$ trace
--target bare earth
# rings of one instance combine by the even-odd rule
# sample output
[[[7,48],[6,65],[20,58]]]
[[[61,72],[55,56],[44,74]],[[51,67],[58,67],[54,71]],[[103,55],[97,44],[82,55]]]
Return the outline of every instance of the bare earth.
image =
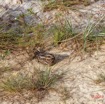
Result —
[[[103,44],[100,51],[96,52],[91,56],[85,57],[84,60],[80,60],[80,58],[78,57],[72,61],[69,61],[70,51],[66,51],[66,52],[57,48],[51,50],[50,52],[56,55],[56,60],[60,59],[59,60],[55,65],[51,67],[51,70],[66,71],[67,71],[67,73],[64,79],[64,82],[60,83],[55,87],[61,91],[65,88],[67,89],[67,92],[68,96],[69,97],[64,100],[62,94],[58,93],[54,91],[50,91],[48,95],[46,95],[44,99],[42,101],[38,102],[37,103],[36,99],[31,92],[25,91],[25,93],[21,95],[19,94],[12,94],[14,95],[7,94],[8,96],[1,92],[0,95],[0,104],[105,104],[105,83],[97,84],[93,81],[98,78],[97,77],[97,76],[102,73],[105,73],[105,47]],[[18,56],[12,55],[8,56],[6,59],[2,60],[0,60],[0,67],[13,67],[13,68],[12,72],[8,72],[3,74],[2,76],[7,76],[11,73],[14,75],[18,72],[20,71],[24,73],[31,71],[33,71],[34,67],[37,67],[43,70],[45,70],[45,66],[39,63],[37,63],[35,59],[30,61],[31,60],[26,60],[28,59],[28,55],[24,53],[23,54]],[[105,14],[105,0],[99,0],[101,1],[92,4],[91,6],[85,7],[77,12],[78,11],[74,12],[71,11],[71,18],[73,19],[75,27],[79,26],[78,25],[79,22],[83,28],[83,25],[87,22],[86,17],[91,15],[94,17],[93,20],[95,22]],[[50,12],[52,15],[53,16],[54,15]],[[82,14],[81,16],[78,14]],[[46,15],[46,14],[47,13],[43,14]],[[76,16],[75,17],[75,18],[72,17]],[[81,20],[82,18],[82,22]],[[20,69],[21,67],[21,71]]]

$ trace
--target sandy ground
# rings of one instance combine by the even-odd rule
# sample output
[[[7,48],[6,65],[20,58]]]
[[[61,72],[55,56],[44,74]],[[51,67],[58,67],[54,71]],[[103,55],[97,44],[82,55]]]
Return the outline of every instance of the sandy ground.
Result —
[[[105,73],[105,47],[103,46],[101,50],[98,52],[94,52],[94,53],[90,58],[89,56],[80,61],[78,57],[74,60],[73,61],[69,61],[70,52],[69,51],[65,52],[61,50],[58,49],[58,48],[51,50],[51,53],[55,54],[56,58],[56,60],[59,60],[55,65],[51,67],[51,70],[66,71],[67,71],[67,73],[62,83],[58,83],[56,86],[57,89],[62,90],[65,88],[67,89],[68,97],[66,100],[63,100],[63,95],[53,91],[50,91],[48,95],[46,95],[44,99],[38,103],[32,93],[31,93],[27,91],[22,95],[18,94],[5,96],[1,91],[0,96],[0,104],[105,104],[105,91],[102,89],[105,89],[104,84],[105,83],[97,84],[93,81],[96,79],[97,79],[98,75],[102,73]],[[31,60],[26,60],[28,59],[28,55],[23,53],[23,54],[18,56],[14,55],[11,55],[6,58],[7,59],[1,60],[0,61],[0,67],[13,67],[13,68],[12,72],[4,73],[3,76],[7,76],[11,73],[15,74],[16,73],[20,71],[24,73],[29,71],[33,71],[34,67],[37,67],[43,69],[45,66],[39,63],[37,63],[35,59],[30,61]],[[74,19],[80,23],[81,19],[82,18],[83,18],[81,24],[85,23],[85,17],[90,14],[94,15],[94,19],[95,21],[100,18],[105,14],[105,0],[102,0],[102,1],[95,3],[90,6],[83,9],[80,9],[80,13],[83,13],[82,17],[78,18],[75,17]],[[76,11],[75,16],[77,15],[78,17],[78,13]],[[74,15],[73,13],[72,17]],[[21,67],[21,71],[20,69]]]
[[[68,93],[68,97],[66,100],[62,100],[64,96],[63,97],[61,93],[53,92],[55,91],[50,91],[48,95],[46,95],[44,99],[40,102],[38,104],[105,104],[105,94],[104,87],[105,83],[97,84],[93,81],[97,79],[99,74],[105,73],[105,48],[102,49],[102,50],[97,53],[96,51],[91,57],[88,57],[81,61],[77,58],[71,62],[69,62],[69,57],[64,58],[65,54],[67,55],[70,52],[62,52],[61,50],[55,49],[50,52],[53,53],[57,53],[55,54],[61,57],[57,57],[56,56],[56,60],[59,58],[59,62],[53,66],[52,66],[51,70],[56,70],[65,72],[65,71],[67,72],[63,82],[58,83],[58,85],[56,85],[56,89],[60,90],[64,90],[62,89],[66,88],[67,92],[64,93]],[[35,59],[31,61],[25,61],[26,57],[25,55],[21,55],[23,56],[18,56],[14,58],[13,57],[9,59],[0,61],[0,65],[4,67],[5,66],[13,66],[14,69],[11,73],[15,74],[16,73],[20,71],[25,73],[29,71],[33,71],[34,67],[38,67],[40,68],[46,67],[38,63],[37,63]],[[3,93],[0,94],[0,104],[37,104],[36,100],[34,95],[30,100],[29,97],[33,95],[26,91],[23,95],[16,94],[15,96],[8,95],[8,96],[3,95]],[[15,69],[19,65],[19,61],[21,64],[23,60],[24,62],[25,63],[21,66],[20,66],[21,70],[19,70]],[[9,73],[4,73],[4,76],[9,75],[11,74]],[[45,68],[43,69],[46,70]],[[17,60],[18,58],[18,62]]]

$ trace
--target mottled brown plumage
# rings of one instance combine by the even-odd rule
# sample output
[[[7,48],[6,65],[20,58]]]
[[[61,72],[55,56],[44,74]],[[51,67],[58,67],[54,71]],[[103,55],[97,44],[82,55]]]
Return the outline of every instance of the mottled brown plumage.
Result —
[[[53,54],[45,52],[45,51],[36,50],[34,53],[34,59],[35,57],[38,61],[39,62],[46,65],[53,65],[55,61],[55,58]]]

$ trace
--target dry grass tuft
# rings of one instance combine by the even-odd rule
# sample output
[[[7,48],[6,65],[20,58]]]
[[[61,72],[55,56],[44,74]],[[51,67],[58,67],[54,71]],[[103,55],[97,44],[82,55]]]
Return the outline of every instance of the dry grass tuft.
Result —
[[[97,84],[104,83],[105,81],[105,75],[103,74],[99,74],[97,79],[93,81]]]
[[[55,88],[55,84],[57,84],[60,80],[61,82],[63,78],[65,74],[66,73],[56,73],[51,72],[51,70],[46,69],[46,71],[38,71],[34,70],[36,71],[30,75],[29,74],[17,73],[16,75],[12,75],[8,78],[3,79],[1,82],[0,87],[3,91],[10,92],[18,92],[22,93],[24,90],[28,90],[34,92],[36,97],[37,97],[38,101],[42,100],[48,92],[53,86],[53,89],[57,89]]]
[[[49,3],[46,5],[45,5],[44,9],[45,13],[46,11],[50,11],[54,9],[59,9],[57,8],[61,9],[64,9],[69,7],[69,8],[73,6],[74,5],[85,5],[86,6],[91,4],[91,0],[54,0],[52,1],[48,0]],[[45,1],[47,0],[42,0]],[[97,1],[99,0],[95,0]],[[74,9],[74,8],[73,7],[73,9]],[[75,9],[76,9],[76,8],[75,7]]]

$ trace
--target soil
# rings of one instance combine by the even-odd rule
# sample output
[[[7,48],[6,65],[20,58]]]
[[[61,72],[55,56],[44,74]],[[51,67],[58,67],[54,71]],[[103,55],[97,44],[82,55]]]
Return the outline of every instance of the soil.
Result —
[[[51,70],[54,71],[56,70],[61,72],[67,72],[63,82],[56,85],[56,89],[60,90],[58,91],[49,91],[49,94],[46,94],[45,98],[42,101],[38,102],[36,98],[34,93],[29,91],[23,91],[25,92],[21,94],[19,93],[14,93],[12,94],[8,93],[0,92],[0,104],[105,104],[105,84],[103,83],[98,83],[98,85],[95,81],[98,77],[99,74],[104,74],[105,72],[105,46],[103,45],[100,50],[95,52],[90,56],[88,55],[84,56],[82,61],[80,57],[76,57],[74,60],[70,61],[70,57],[71,53],[69,50],[64,51],[59,48],[58,47],[51,50],[49,52],[55,55],[56,60],[56,64],[52,66],[51,65]],[[1,79],[6,76],[7,78],[11,73],[14,75],[19,72],[27,73],[28,72],[33,72],[34,68],[36,67],[41,69],[42,70],[46,70],[46,66],[41,64],[36,61],[36,59],[30,60],[29,61],[29,56],[24,51],[21,55],[17,53],[12,54],[1,60],[0,61],[0,69],[3,67],[12,67],[12,70],[8,72],[3,73],[0,77]],[[72,21],[74,25],[74,27],[78,27],[79,24],[81,26],[77,29],[79,29],[83,28],[85,24],[89,20],[87,19],[89,16],[93,16],[93,17],[92,21],[96,22],[99,18],[102,18],[105,13],[105,0],[101,0],[97,2],[96,2],[91,5],[84,7],[78,11],[74,11],[70,10],[69,15],[71,15]],[[54,16],[55,12],[60,12],[56,10],[43,14],[47,17],[43,19],[46,20],[51,17],[52,18]],[[67,91],[63,91],[65,87]],[[61,91],[63,94],[57,92]],[[49,23],[52,21],[51,20],[47,22]],[[104,24],[105,20],[101,23]],[[66,99],[65,97],[66,94]]]

